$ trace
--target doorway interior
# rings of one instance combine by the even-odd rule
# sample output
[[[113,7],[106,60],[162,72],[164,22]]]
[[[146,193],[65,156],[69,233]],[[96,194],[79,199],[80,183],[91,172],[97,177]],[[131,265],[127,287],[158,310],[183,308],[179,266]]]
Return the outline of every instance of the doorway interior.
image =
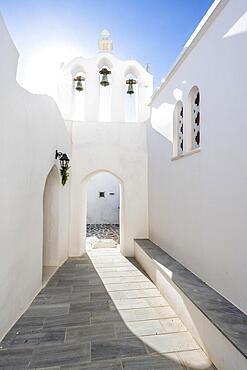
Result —
[[[116,177],[110,173],[106,172],[99,172],[92,176],[88,182],[87,191],[87,201],[86,232],[86,250],[101,248],[120,248],[120,236],[121,232],[120,228],[121,222],[120,223],[121,214],[120,210],[121,204],[121,185]]]

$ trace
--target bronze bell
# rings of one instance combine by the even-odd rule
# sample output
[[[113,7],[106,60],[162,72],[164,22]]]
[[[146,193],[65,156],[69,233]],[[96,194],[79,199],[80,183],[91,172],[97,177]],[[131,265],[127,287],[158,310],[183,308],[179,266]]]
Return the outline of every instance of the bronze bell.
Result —
[[[80,92],[84,90],[83,88],[82,81],[85,81],[85,78],[81,76],[78,76],[73,79],[76,83],[75,89]]]
[[[102,68],[99,73],[102,74],[102,78],[100,84],[105,87],[109,85],[109,83],[107,75],[112,73],[110,72],[112,71],[110,71],[106,68]]]
[[[127,94],[131,95],[134,94],[134,89],[133,85],[137,83],[137,81],[133,79],[130,79],[126,80],[126,83],[128,86]]]

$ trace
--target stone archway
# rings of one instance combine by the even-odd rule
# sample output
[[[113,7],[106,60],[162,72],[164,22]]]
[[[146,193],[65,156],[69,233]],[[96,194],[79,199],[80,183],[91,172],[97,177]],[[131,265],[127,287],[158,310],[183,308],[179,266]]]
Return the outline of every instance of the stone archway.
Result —
[[[121,231],[120,224],[120,214],[121,210],[120,197],[120,193],[121,187],[118,179],[110,173],[105,171],[103,172],[99,172],[90,177],[87,187],[87,216],[86,220],[87,228],[87,240],[86,247],[87,249],[104,248],[118,248],[120,245],[120,235]]]
[[[81,187],[82,210],[80,220],[80,235],[81,253],[85,252],[86,248],[86,231],[87,209],[87,192],[89,183],[91,178],[100,173],[108,173],[115,177],[119,183],[120,189],[120,206],[119,215],[120,237],[120,250],[123,254],[124,252],[125,229],[124,210],[124,185],[122,180],[115,174],[108,170],[100,169],[101,170],[94,171],[90,173],[82,180]]]

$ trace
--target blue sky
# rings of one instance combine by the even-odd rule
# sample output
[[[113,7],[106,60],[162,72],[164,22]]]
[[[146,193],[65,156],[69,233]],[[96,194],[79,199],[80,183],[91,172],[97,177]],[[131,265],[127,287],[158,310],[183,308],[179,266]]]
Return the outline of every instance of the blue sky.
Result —
[[[155,79],[156,86],[172,65],[187,40],[214,0],[103,0],[45,0],[41,1],[21,0],[0,0],[0,10],[6,22],[11,35],[21,55],[20,65],[23,71],[34,53],[43,48],[56,49],[57,45],[63,45],[69,49],[68,45],[71,46],[71,58],[80,55],[88,57],[93,56],[97,51],[97,41],[101,30],[107,28],[111,32],[114,45],[114,54],[123,59],[134,58],[143,64],[150,63]],[[74,51],[78,55],[72,55]]]

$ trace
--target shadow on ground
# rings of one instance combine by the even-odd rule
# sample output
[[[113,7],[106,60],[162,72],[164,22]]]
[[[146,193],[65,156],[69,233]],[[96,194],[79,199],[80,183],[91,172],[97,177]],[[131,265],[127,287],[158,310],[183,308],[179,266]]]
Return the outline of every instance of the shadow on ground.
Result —
[[[185,369],[204,370],[214,369],[205,357],[205,366],[198,358],[198,365],[190,365],[196,362],[195,356],[200,350],[190,350],[186,352],[181,343],[174,343],[168,340],[164,353],[160,354],[155,345],[148,345],[144,338],[155,338],[155,335],[145,337],[145,330],[142,326],[143,321],[138,319],[138,313],[145,313],[145,309],[137,312],[139,305],[149,301],[152,308],[156,298],[163,299],[158,292],[148,285],[153,283],[138,268],[136,261],[132,259],[127,260],[116,251],[97,255],[95,250],[90,258],[86,255],[80,258],[70,258],[60,267],[44,289],[37,295],[32,304],[12,328],[1,343],[0,356],[0,368],[8,370],[37,369],[66,369],[133,370],[137,369],[146,370],[158,369],[177,370]],[[126,283],[127,292],[122,289],[119,279],[123,282],[131,275],[135,281],[143,281],[144,287],[135,289],[135,284],[132,289],[129,285],[138,283]],[[119,309],[118,305],[123,305],[127,303],[134,308],[137,304],[137,309]],[[136,313],[137,321],[125,318]],[[117,278],[115,286],[108,282]],[[163,334],[167,333],[164,327]],[[153,320],[153,323],[160,320]]]

